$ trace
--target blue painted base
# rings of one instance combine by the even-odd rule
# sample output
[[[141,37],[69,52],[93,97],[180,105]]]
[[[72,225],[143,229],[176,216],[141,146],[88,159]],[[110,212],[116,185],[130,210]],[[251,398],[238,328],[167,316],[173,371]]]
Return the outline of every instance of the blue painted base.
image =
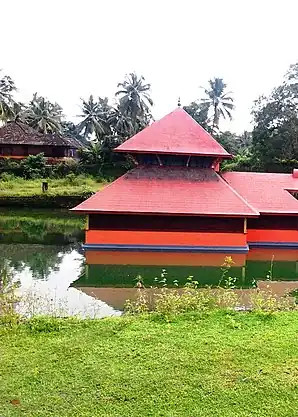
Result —
[[[273,249],[271,248],[278,249],[298,249],[298,242],[248,242],[248,245],[250,249],[254,248]]]
[[[248,246],[241,246],[237,247],[233,246],[177,246],[147,245],[136,245],[114,244],[83,244],[83,250],[113,251],[126,251],[133,252],[131,251],[150,252],[182,252],[209,253],[226,253],[231,254],[236,253],[243,254],[248,253]]]

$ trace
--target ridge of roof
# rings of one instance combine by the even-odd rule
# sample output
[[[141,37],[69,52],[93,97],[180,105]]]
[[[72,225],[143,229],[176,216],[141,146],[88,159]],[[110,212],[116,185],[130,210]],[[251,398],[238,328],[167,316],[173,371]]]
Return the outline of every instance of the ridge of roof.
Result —
[[[236,196],[246,204],[250,209],[256,213],[256,215],[260,215],[260,212],[252,205],[231,186],[222,176],[218,174],[219,178],[226,183],[226,184]]]
[[[204,156],[210,156],[226,158],[233,157],[198,123],[183,109],[179,107],[159,120],[154,122],[113,150],[117,152],[155,153],[182,154]]]

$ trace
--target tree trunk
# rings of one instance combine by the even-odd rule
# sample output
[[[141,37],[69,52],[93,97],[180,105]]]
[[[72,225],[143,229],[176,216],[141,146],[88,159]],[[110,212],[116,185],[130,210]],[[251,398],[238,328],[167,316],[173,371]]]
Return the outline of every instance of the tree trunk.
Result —
[[[218,103],[214,103],[214,115],[213,120],[212,127],[211,131],[213,135],[215,128],[218,128],[219,121],[218,118]]]

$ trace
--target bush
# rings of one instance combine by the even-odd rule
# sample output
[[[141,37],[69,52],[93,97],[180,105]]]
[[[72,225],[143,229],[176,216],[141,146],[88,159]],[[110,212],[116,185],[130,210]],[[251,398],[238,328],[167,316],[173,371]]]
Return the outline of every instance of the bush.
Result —
[[[0,181],[8,182],[11,181],[15,180],[15,175],[7,172],[2,172],[0,175]]]
[[[34,155],[30,155],[25,159],[21,162],[21,164],[23,168],[24,177],[27,179],[41,178],[45,176],[46,174],[46,160],[43,153],[39,153],[41,154]]]
[[[79,175],[82,171],[81,167],[79,163],[76,159],[72,158],[66,158],[65,161],[58,164],[52,166],[52,173],[54,177],[59,178],[63,177],[66,175],[70,174],[74,174]]]

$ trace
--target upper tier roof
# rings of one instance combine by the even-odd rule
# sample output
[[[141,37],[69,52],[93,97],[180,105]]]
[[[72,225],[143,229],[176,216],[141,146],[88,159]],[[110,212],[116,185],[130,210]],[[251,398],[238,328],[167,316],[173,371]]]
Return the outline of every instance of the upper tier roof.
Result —
[[[226,158],[230,158],[232,156],[182,108],[177,109],[149,126],[126,141],[115,149],[117,151],[131,153],[135,152],[142,153],[151,153],[182,154],[204,156],[210,156]]]
[[[234,172],[225,172],[222,176],[245,200],[261,213],[266,214],[291,214],[298,215],[298,200],[289,192],[298,192],[298,178],[295,178],[292,174],[270,173],[235,172]]]
[[[216,216],[255,217],[260,214],[255,210],[212,169],[156,167],[144,167],[140,166],[127,173],[73,209],[78,212],[141,214],[173,214]]]

